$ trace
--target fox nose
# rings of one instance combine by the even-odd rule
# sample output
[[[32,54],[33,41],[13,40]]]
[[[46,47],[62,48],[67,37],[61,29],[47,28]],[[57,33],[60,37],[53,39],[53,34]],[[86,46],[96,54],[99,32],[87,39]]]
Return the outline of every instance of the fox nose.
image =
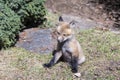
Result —
[[[60,35],[58,38],[59,43],[60,42],[64,41],[63,40],[63,39]]]

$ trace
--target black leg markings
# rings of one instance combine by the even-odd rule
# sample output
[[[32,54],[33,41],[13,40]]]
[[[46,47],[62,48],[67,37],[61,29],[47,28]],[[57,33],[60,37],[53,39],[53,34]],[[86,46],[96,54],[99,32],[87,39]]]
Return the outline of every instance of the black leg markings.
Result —
[[[72,71],[73,73],[77,73],[78,71],[78,58],[76,57],[72,57],[71,64]]]
[[[54,64],[55,58],[55,57],[54,55],[50,62],[43,65],[43,66],[48,68],[52,67],[55,63]]]

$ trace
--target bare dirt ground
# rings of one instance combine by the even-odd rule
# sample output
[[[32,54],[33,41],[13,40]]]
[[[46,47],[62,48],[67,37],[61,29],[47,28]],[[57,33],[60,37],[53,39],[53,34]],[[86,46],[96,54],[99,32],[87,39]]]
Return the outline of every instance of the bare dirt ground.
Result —
[[[103,5],[98,5],[90,3],[90,0],[47,0],[46,3],[47,8],[53,12],[55,13],[62,14],[70,15],[79,17],[83,17],[85,20],[85,18],[93,20],[94,22],[98,22],[101,23],[106,27],[111,27],[113,23],[108,19],[108,15],[104,12]]]

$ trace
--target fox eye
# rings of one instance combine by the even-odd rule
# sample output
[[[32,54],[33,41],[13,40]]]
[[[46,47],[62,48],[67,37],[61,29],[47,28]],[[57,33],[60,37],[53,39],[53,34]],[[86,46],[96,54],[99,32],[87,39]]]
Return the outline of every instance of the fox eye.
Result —
[[[61,35],[59,34],[61,33],[57,32],[58,35]]]
[[[63,36],[67,36],[67,34],[63,34]]]

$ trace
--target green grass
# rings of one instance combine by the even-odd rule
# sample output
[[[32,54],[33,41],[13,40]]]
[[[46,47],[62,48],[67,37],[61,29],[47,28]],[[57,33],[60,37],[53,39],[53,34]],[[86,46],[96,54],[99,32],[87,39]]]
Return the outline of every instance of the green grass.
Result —
[[[45,22],[46,27],[51,28],[57,27],[56,26],[56,22],[57,24],[58,22],[59,15],[58,14],[54,14],[54,13],[48,11],[47,15],[45,16],[47,20],[46,24]]]
[[[113,34],[112,32],[108,31],[103,31],[95,29],[91,29],[91,30],[80,31],[80,33],[78,33],[77,38],[81,44],[81,45],[86,56],[86,62],[80,66],[79,67],[79,73],[80,71],[82,75],[81,78],[76,78],[72,73],[69,65],[66,63],[61,62],[49,69],[44,68],[42,65],[50,60],[52,56],[51,54],[41,54],[31,53],[21,48],[15,48],[17,47],[10,48],[6,50],[1,50],[0,53],[0,80],[78,80],[82,79],[87,80],[117,80],[117,78],[119,78],[120,73],[120,69],[115,68],[118,67],[120,63],[120,35]],[[113,70],[109,69],[112,68]]]
[[[91,54],[96,54],[91,56],[94,56],[92,57],[96,56],[95,58],[99,59],[97,58],[100,57],[105,58],[110,60],[111,58],[112,60],[114,56],[115,58],[113,59],[117,60],[119,60],[120,56],[120,35],[113,34],[113,33],[109,31],[105,31],[90,29],[92,30],[89,30],[83,31],[79,33],[81,35],[78,35],[78,38],[81,43],[82,46],[86,53]]]

